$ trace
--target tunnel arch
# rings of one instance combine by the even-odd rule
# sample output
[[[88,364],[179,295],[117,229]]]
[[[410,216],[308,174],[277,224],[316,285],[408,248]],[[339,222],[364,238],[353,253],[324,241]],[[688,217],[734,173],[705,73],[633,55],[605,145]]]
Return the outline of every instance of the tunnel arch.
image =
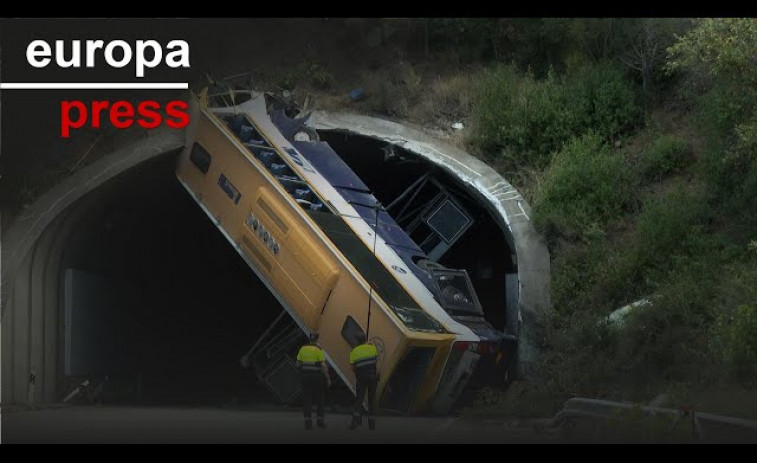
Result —
[[[36,402],[51,402],[57,399],[61,355],[58,344],[61,336],[60,309],[62,295],[60,289],[60,265],[66,245],[76,227],[96,198],[89,193],[105,186],[111,180],[137,166],[162,154],[175,152],[184,146],[183,132],[160,130],[153,133],[107,155],[56,185],[19,215],[2,238],[2,403],[24,403],[29,401],[29,385],[32,372],[36,375],[32,399]]]
[[[107,155],[63,181],[22,212],[2,238],[2,403],[51,402],[60,399],[62,354],[59,347],[63,334],[61,316],[61,267],[67,244],[96,202],[96,195],[89,193],[107,189],[114,179],[153,159],[176,153],[184,147],[184,132],[175,130],[157,130]],[[518,270],[519,372],[528,375],[537,356],[545,316],[549,309],[549,257],[546,246],[531,225],[529,206],[513,187],[491,168],[463,151],[411,127],[376,118],[336,112],[316,112],[312,119],[315,129],[352,133],[394,144],[417,154],[455,177],[490,210],[499,223],[505,238],[515,250]],[[36,375],[33,397],[29,397],[31,372]]]

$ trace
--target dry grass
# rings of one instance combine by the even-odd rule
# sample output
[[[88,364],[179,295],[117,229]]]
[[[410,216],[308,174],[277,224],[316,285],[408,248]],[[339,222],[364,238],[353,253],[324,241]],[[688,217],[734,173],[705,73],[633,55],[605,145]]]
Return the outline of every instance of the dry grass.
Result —
[[[406,61],[373,70],[365,70],[361,72],[359,82],[367,97],[363,101],[352,102],[345,95],[350,89],[340,88],[329,91],[310,90],[311,107],[321,109],[343,109],[363,113],[371,113],[403,120],[436,131],[440,130],[445,134],[462,143],[464,139],[450,127],[456,122],[462,122],[467,129],[470,125],[469,119],[474,107],[475,86],[477,81],[478,71],[468,72],[453,70],[446,74],[426,73],[419,67]]]
[[[422,78],[410,64],[403,65],[399,64],[394,66],[373,71],[362,71],[361,76],[362,87],[366,95],[365,101],[354,106],[362,106],[369,112],[373,112],[383,115],[404,119],[409,119],[411,109],[419,100],[422,94]]]
[[[331,110],[338,110],[350,108],[350,100],[345,94],[341,94],[318,92],[308,93],[307,100],[307,105],[303,107],[306,110],[310,109]]]
[[[463,73],[459,71],[444,75],[440,75],[430,80],[430,85],[424,89],[425,93],[421,103],[411,110],[411,119],[428,124],[442,124],[448,126],[456,122],[464,122],[471,115],[474,104],[474,98],[476,78],[476,73]]]
[[[447,69],[441,68],[432,69],[400,59],[391,59],[391,64],[363,69],[353,82],[339,82],[330,88],[317,88],[302,81],[293,91],[295,98],[304,109],[345,110],[356,113],[369,114],[400,120],[416,126],[449,143],[476,154],[468,139],[474,128],[472,114],[475,108],[476,88],[482,68],[465,69],[453,64]],[[359,101],[351,101],[346,94],[355,87],[362,87],[366,98]],[[522,182],[515,182],[519,187],[532,182],[536,175],[531,172],[523,174]],[[497,164],[496,156],[480,156],[486,162]],[[454,123],[463,123],[463,131],[451,128]],[[287,73],[285,69],[275,74],[279,78]],[[499,171],[512,177],[513,172]]]

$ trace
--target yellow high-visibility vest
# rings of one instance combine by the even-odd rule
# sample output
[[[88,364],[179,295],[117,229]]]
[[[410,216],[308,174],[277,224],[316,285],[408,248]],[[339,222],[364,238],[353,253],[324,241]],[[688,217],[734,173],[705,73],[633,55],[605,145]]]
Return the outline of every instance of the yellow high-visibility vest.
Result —
[[[303,373],[313,373],[321,371],[321,365],[325,360],[325,354],[323,350],[316,346],[312,345],[305,345],[298,351],[297,359],[301,364],[301,369]]]
[[[378,353],[376,348],[373,344],[365,343],[354,347],[350,353],[349,360],[350,364],[354,364],[356,368],[375,366]]]
[[[312,363],[321,362],[325,361],[325,355],[322,349],[316,346],[312,345],[304,345],[299,351],[297,356],[297,360],[306,363]]]

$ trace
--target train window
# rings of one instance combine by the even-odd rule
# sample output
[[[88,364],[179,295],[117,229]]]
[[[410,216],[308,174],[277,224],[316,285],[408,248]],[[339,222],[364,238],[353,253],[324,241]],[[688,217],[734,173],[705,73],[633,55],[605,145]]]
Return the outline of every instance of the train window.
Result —
[[[238,114],[236,115],[231,115],[219,116],[226,124],[229,128],[243,143],[247,143],[265,146],[269,146],[261,134],[243,114]]]
[[[428,369],[436,349],[432,347],[410,347],[405,355],[397,365],[386,387],[381,400],[381,408],[403,412],[407,412],[411,407]]]
[[[448,269],[431,269],[432,276],[438,287],[441,298],[440,302],[443,308],[450,313],[483,315],[483,310],[468,275],[466,271],[462,269],[458,270]]]
[[[204,174],[208,172],[212,159],[211,155],[198,143],[194,143],[189,158],[192,163]]]
[[[349,345],[353,348],[360,344],[359,340],[365,338],[365,332],[353,317],[348,315],[343,325],[341,333],[343,338],[347,341]]]
[[[253,156],[271,173],[290,195],[303,209],[330,213],[330,210],[308,185],[292,168],[285,160],[283,156],[272,147],[261,133],[245,115],[222,115],[218,116],[242,143]]]
[[[435,211],[430,214],[426,220],[427,224],[445,241],[450,244],[454,243],[457,239],[472,223],[472,219],[464,212],[452,200],[448,199],[439,205]]]

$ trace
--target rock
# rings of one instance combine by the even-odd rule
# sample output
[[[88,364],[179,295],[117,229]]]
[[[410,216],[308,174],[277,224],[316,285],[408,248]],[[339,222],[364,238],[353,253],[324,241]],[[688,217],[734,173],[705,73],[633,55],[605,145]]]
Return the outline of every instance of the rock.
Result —
[[[464,129],[464,125],[460,122],[455,122],[457,123],[453,123],[451,127],[455,130],[459,130],[457,131]]]
[[[365,98],[365,94],[363,89],[359,87],[352,90],[348,93],[348,98],[352,101],[360,101],[364,99]]]

